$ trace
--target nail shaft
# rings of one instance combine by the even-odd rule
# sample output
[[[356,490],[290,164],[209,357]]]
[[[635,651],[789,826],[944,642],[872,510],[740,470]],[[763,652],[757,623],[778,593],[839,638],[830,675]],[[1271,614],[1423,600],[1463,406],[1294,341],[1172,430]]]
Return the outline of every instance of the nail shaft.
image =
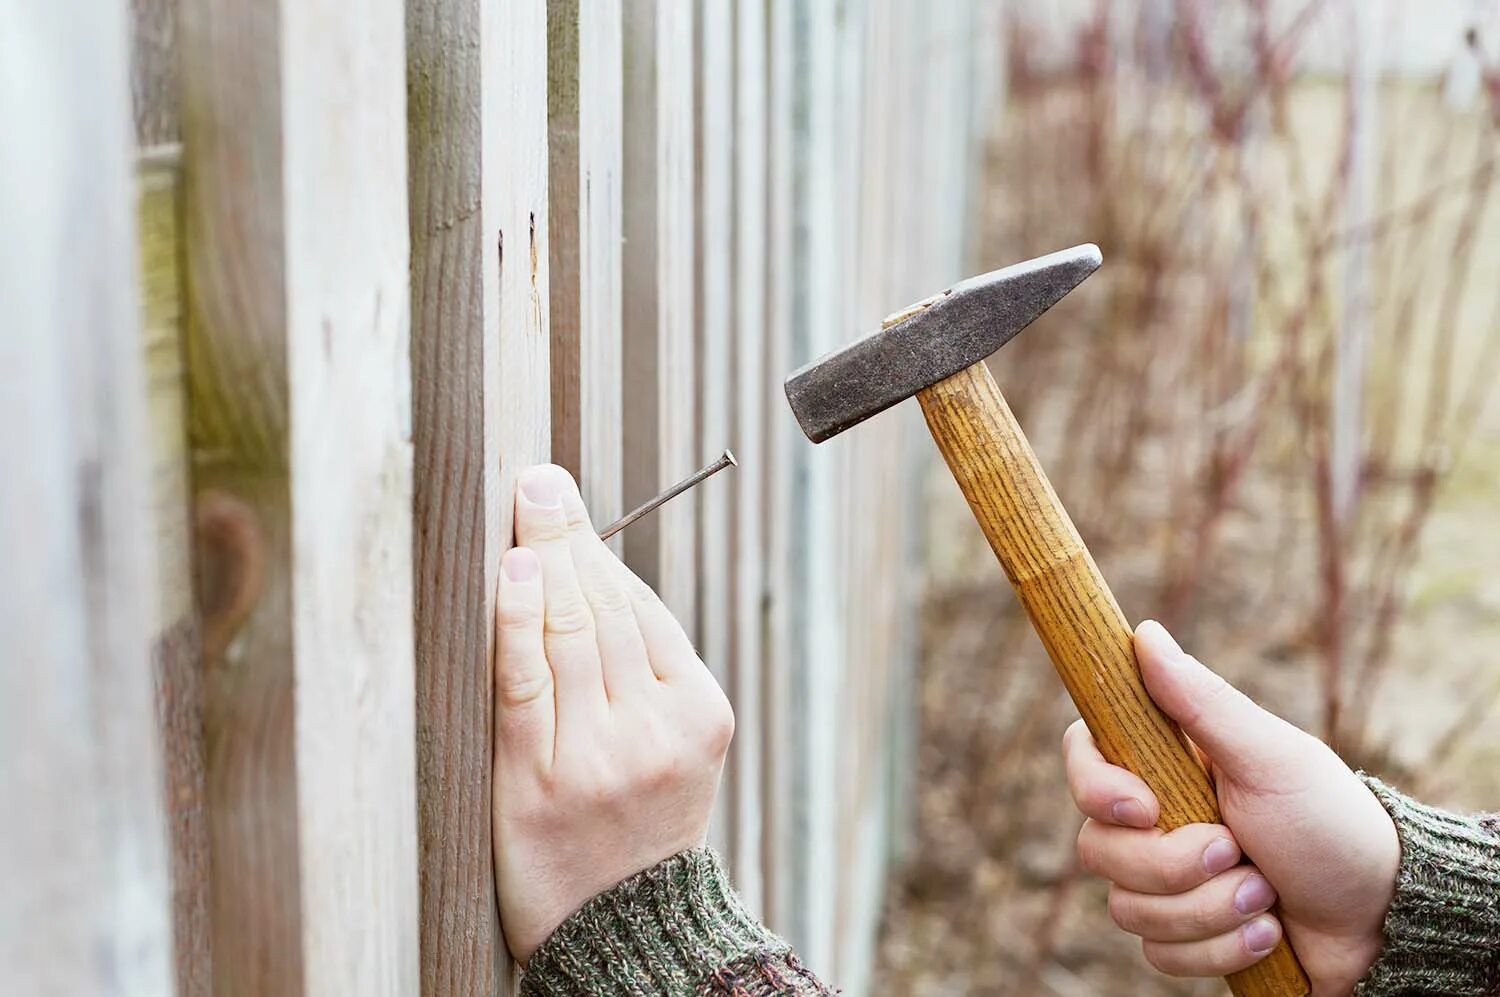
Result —
[[[730,450],[726,449],[717,459],[691,475],[678,482],[660,494],[646,502],[602,530],[599,535],[602,540],[607,540],[617,533],[665,503],[729,466],[737,466],[738,462]]]

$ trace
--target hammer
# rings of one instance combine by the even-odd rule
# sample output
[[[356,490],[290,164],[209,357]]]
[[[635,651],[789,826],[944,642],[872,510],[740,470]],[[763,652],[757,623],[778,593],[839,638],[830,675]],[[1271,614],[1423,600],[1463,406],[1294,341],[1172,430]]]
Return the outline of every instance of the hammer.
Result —
[[[1103,260],[1096,245],[1082,245],[974,277],[886,319],[881,330],[794,371],[785,382],[786,395],[803,432],[818,444],[915,394],[932,435],[1073,700],[1106,759],[1143,777],[1160,801],[1159,827],[1168,831],[1189,823],[1219,823],[1220,815],[1211,779],[1179,728],[1151,700],[1140,676],[1130,627],[986,366],[985,360],[1096,270]],[[1226,978],[1235,997],[1304,997],[1310,983],[1284,938],[1278,947],[1258,964]]]

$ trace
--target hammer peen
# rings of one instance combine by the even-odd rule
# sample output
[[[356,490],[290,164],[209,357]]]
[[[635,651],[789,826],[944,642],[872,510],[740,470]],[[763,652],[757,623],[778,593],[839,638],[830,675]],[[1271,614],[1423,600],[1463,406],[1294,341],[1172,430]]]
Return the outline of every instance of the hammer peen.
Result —
[[[1083,245],[974,277],[888,318],[881,330],[803,367],[786,378],[785,392],[802,430],[817,444],[915,394],[929,429],[1079,711],[1106,759],[1143,777],[1158,797],[1163,831],[1198,822],[1219,823],[1220,813],[1210,778],[1178,727],[1155,706],[1143,684],[1135,657],[1132,630],[988,370],[984,360],[1094,272],[1103,262],[1097,246]],[[1304,997],[1311,987],[1284,936],[1279,946],[1258,964],[1226,978],[1235,997]]]

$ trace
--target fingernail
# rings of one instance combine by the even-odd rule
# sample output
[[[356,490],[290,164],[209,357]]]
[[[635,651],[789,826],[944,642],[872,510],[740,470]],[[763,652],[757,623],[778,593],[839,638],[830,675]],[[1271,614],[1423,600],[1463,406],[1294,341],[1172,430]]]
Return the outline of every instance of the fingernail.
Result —
[[[537,554],[528,547],[516,547],[506,552],[502,560],[502,569],[507,579],[513,582],[526,582],[538,577],[540,564]]]
[[[1245,915],[1269,909],[1276,899],[1276,893],[1267,880],[1258,874],[1252,874],[1246,878],[1237,890],[1234,899],[1234,908],[1240,913]]]
[[[1145,806],[1138,800],[1132,798],[1118,801],[1111,806],[1111,816],[1115,823],[1131,827],[1144,828],[1150,826],[1150,821]]]
[[[559,473],[546,464],[527,468],[520,474],[520,487],[527,500],[538,506],[551,507],[560,505],[562,486]]]
[[[1216,875],[1228,870],[1237,864],[1239,856],[1237,847],[1230,839],[1221,837],[1214,840],[1204,851],[1202,860],[1205,870],[1211,875]]]
[[[1138,639],[1150,649],[1154,655],[1165,661],[1174,661],[1185,656],[1180,646],[1163,625],[1154,620],[1146,620],[1140,624],[1136,631]]]
[[[1261,955],[1269,952],[1275,947],[1279,939],[1279,932],[1275,921],[1267,916],[1261,916],[1242,927],[1242,937],[1247,948],[1252,954]]]

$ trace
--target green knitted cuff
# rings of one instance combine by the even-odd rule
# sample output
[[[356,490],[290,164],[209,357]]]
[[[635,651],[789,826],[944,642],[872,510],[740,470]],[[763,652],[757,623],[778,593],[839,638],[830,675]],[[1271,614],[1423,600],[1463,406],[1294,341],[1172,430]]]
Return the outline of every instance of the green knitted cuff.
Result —
[[[743,907],[715,853],[705,847],[685,851],[591,899],[568,919],[539,947],[521,975],[522,997],[581,997],[585,995],[653,995],[669,997],[696,994],[721,968],[755,955],[787,952],[789,946],[767,930]]]
[[[1384,924],[1385,944],[1381,954],[1355,992],[1356,997],[1460,997],[1492,995],[1500,988],[1500,836],[1478,818],[1463,817],[1422,805],[1363,772],[1359,774],[1392,817],[1400,837],[1401,855],[1395,894]]]

